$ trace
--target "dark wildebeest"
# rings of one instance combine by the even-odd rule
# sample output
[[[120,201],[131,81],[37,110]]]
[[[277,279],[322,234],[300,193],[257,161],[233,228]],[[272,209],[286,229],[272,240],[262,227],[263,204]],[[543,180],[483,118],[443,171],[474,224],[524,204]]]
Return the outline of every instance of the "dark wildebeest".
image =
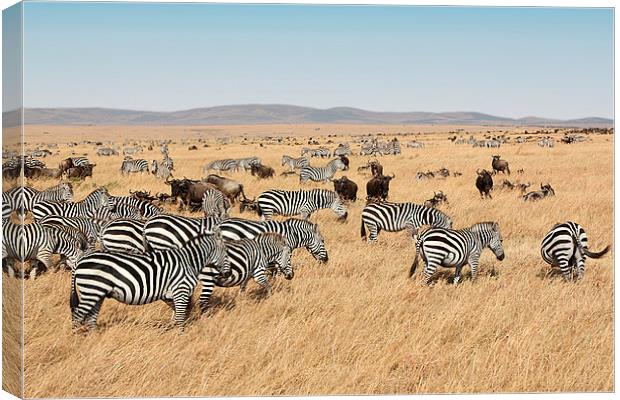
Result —
[[[348,179],[345,175],[340,178],[331,181],[334,183],[334,188],[336,192],[342,200],[351,201],[356,201],[358,187],[356,183]]]
[[[171,186],[171,196],[175,201],[179,197],[184,197],[188,191],[191,184],[199,182],[198,180],[193,180],[185,178],[183,179],[175,179],[163,182],[166,184]]]
[[[520,191],[523,195],[526,191],[528,187],[529,188],[531,185],[532,184],[528,182],[527,184],[523,183],[517,183],[516,186]]]
[[[243,190],[243,185],[230,179],[219,176],[212,173],[202,180],[214,185],[231,200],[231,204],[235,204],[235,202],[241,195],[244,200],[246,197]]]
[[[72,158],[67,158],[63,160],[62,160],[59,165],[59,169],[61,170],[61,173],[63,173],[67,172],[70,168],[74,167],[73,160]]]
[[[371,170],[372,175],[375,176],[382,176],[383,174],[383,166],[376,160],[374,160],[369,163]]]
[[[255,200],[256,199],[251,200],[246,198],[247,199],[241,199],[240,202],[240,213],[242,213],[246,211],[253,212],[257,212],[257,204]]]
[[[482,171],[477,170],[477,178],[475,184],[480,193],[482,199],[486,197],[492,198],[490,192],[493,187],[493,182],[491,174],[489,171],[483,169]]]
[[[508,175],[510,175],[510,171],[508,162],[504,160],[501,160],[499,155],[494,155],[492,161],[492,166],[494,175],[495,174],[501,171],[503,173],[508,173]]]
[[[268,166],[265,166],[261,164],[252,164],[250,167],[252,176],[256,176],[260,179],[272,178],[274,176],[275,172],[273,168]]]
[[[87,177],[92,177],[92,175],[93,167],[97,165],[95,164],[88,164],[88,165],[72,167],[67,170],[66,172],[67,178],[76,178],[83,179]]]
[[[432,198],[425,201],[424,206],[431,207],[435,208],[441,204],[444,203],[448,204],[448,200],[446,195],[441,191],[437,192],[434,192],[434,196]]]
[[[151,202],[158,200],[158,198],[154,196],[151,195],[150,191],[146,191],[142,190],[134,191],[129,190],[131,197],[144,201]]]
[[[61,178],[62,172],[59,168],[44,168],[40,169],[40,175],[41,177],[50,178]]]
[[[548,184],[544,185],[541,182],[541,189],[540,191],[536,191],[530,192],[523,196],[524,201],[532,201],[539,200],[546,197],[555,195],[555,193],[552,187]]]
[[[516,187],[517,186],[509,181],[510,180],[504,179],[502,182],[501,190],[502,189],[514,190]]]
[[[386,200],[389,194],[389,187],[390,181],[395,177],[394,173],[392,176],[387,176],[383,175],[375,176],[368,181],[366,186],[367,192],[367,200],[371,201],[382,200]]]
[[[189,146],[188,149],[190,151],[196,150],[198,149],[196,145],[191,145],[193,146]]]
[[[345,169],[343,170],[348,170],[349,168],[350,162],[349,158],[345,155],[340,155],[339,157],[341,161],[342,161],[345,166]]]

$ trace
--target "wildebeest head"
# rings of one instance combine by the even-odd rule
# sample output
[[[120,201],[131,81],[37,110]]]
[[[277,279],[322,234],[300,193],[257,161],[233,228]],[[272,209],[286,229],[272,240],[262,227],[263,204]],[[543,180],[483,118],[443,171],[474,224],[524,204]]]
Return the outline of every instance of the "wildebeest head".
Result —
[[[554,196],[555,194],[554,190],[553,189],[550,184],[543,185],[541,182],[541,190],[546,193],[547,196]]]

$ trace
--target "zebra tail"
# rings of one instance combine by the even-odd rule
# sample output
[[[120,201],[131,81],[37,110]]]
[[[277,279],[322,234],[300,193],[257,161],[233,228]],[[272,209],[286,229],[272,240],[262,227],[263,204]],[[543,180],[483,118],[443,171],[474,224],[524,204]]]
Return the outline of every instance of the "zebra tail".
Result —
[[[409,272],[409,278],[411,278],[415,273],[418,266],[419,258],[419,252],[416,252],[416,255],[413,262]]]
[[[361,227],[360,231],[362,240],[366,240],[366,236],[365,225],[362,219],[361,226]]]
[[[79,297],[78,297],[75,285],[75,271],[72,271],[71,282],[71,289],[70,304],[70,308],[73,315],[74,310],[79,306]]]
[[[610,249],[610,245],[607,245],[602,251],[598,252],[591,252],[586,248],[583,249],[584,254],[589,257],[595,259],[601,258],[603,256],[608,253]]]

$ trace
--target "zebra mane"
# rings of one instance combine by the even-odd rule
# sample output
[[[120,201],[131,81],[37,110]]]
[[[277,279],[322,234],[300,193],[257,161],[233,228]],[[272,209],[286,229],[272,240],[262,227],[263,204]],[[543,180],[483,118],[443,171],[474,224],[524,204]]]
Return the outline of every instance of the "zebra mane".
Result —
[[[498,223],[493,221],[485,221],[487,222],[482,222],[475,224],[470,227],[470,230],[473,232],[478,233],[482,230],[488,230],[497,231],[498,227]]]
[[[281,234],[272,232],[267,232],[263,233],[257,234],[254,240],[268,244],[274,244],[280,246],[284,246],[288,245],[285,239]]]

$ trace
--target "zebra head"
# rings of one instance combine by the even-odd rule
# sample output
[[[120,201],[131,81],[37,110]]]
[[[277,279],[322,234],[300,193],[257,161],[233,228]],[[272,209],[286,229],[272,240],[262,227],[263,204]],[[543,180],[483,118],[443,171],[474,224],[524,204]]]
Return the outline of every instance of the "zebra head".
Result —
[[[283,156],[282,157],[281,165],[283,166],[289,162],[290,158],[290,157],[285,155]]]
[[[285,279],[289,280],[294,277],[291,261],[291,257],[292,251],[285,238],[282,234],[268,232],[257,235],[254,240],[258,243],[261,251],[266,258],[269,264],[276,263],[277,265],[278,271],[284,275]]]
[[[306,231],[309,233],[305,241],[306,248],[313,256],[317,260],[321,262],[328,262],[328,254],[325,246],[324,239],[319,229],[318,224],[313,224],[307,221],[302,221],[311,225],[310,229]]]
[[[207,236],[213,240],[213,247],[212,251],[209,251],[209,255],[208,264],[214,265],[218,268],[220,273],[223,278],[228,278],[231,274],[231,269],[224,240],[218,227],[213,227],[213,234]]]
[[[312,191],[320,197],[326,196],[325,197],[326,202],[328,203],[324,205],[327,206],[339,217],[337,221],[345,222],[347,218],[348,214],[347,208],[341,200],[337,193],[333,191],[329,191],[320,189],[316,189]],[[320,201],[316,203],[320,205]]]
[[[483,222],[473,226],[471,230],[479,235],[481,242],[483,248],[488,246],[495,255],[498,260],[501,261],[505,258],[504,250],[502,245],[503,241],[498,222]]]
[[[69,202],[73,202],[73,189],[71,183],[67,182],[64,182],[59,184],[60,197],[61,201]]]

